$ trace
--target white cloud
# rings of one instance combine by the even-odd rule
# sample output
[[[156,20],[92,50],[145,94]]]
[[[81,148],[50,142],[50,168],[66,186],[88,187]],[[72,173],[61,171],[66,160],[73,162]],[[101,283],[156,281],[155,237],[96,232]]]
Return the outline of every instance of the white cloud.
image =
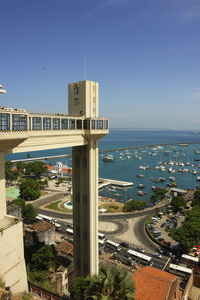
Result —
[[[129,2],[134,0],[100,0],[98,4],[92,9],[85,13],[84,16],[87,17],[94,14],[95,13],[99,10],[107,7],[111,7],[123,5]]]

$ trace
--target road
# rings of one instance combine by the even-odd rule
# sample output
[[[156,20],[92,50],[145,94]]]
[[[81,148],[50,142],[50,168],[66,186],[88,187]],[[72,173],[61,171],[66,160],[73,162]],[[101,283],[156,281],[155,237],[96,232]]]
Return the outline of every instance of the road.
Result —
[[[110,222],[116,224],[116,230],[110,232],[106,232],[106,236],[110,238],[117,235],[122,234],[127,230],[127,219],[138,217],[141,217],[135,225],[133,229],[133,234],[136,236],[137,240],[141,242],[141,244],[145,246],[145,249],[149,249],[144,254],[151,256],[157,246],[150,240],[145,231],[145,225],[147,218],[155,212],[154,208],[143,211],[134,213],[117,215],[113,214],[113,215],[99,215],[100,222],[101,221],[108,223]],[[49,216],[53,216],[54,218],[59,219],[62,226],[66,229],[67,223],[66,225],[67,221],[71,221],[73,217],[72,214],[56,211],[52,211],[42,208],[41,207],[49,203],[54,202],[62,198],[67,195],[64,193],[56,193],[46,197],[42,199],[35,200],[32,204],[36,209],[38,213],[44,214]],[[162,269],[167,261],[168,257],[161,256],[163,257],[161,258],[152,257],[153,266],[157,268]],[[127,250],[122,248],[122,255],[124,255]],[[161,210],[164,209],[165,205],[161,206]]]

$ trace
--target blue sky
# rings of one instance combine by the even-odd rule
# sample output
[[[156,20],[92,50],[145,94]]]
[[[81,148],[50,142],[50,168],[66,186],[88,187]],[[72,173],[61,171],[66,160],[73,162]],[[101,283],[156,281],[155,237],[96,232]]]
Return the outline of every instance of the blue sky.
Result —
[[[0,0],[0,82],[7,91],[6,95],[0,95],[1,106],[24,108],[30,110],[54,112],[67,112],[67,85],[72,82],[82,80],[84,76],[83,65],[83,55],[87,56],[87,79],[100,82],[100,115],[110,119],[111,127],[190,129],[200,130],[200,0],[194,0],[25,0]]]

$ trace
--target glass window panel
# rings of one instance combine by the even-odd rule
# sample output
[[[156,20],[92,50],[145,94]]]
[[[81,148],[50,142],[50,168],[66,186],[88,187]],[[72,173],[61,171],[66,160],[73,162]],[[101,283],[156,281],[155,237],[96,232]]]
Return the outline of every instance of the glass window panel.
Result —
[[[1,113],[0,116],[0,130],[10,130],[10,115],[5,113]]]
[[[26,115],[18,114],[13,114],[12,117],[12,130],[27,130],[27,117]]]
[[[104,129],[108,129],[108,120],[104,120]]]
[[[50,130],[51,128],[51,118],[43,118],[43,130]]]
[[[75,128],[79,129],[82,129],[82,120],[78,120],[76,121],[77,123],[77,127]]]
[[[95,120],[92,120],[92,129],[95,129]]]
[[[75,129],[75,120],[73,119],[69,119],[69,129]]]
[[[53,129],[56,130],[60,129],[60,119],[58,118],[53,118]]]
[[[97,129],[103,129],[103,120],[97,120]]]
[[[68,119],[61,119],[61,129],[68,129]]]
[[[32,120],[32,129],[35,130],[41,130],[42,129],[41,126],[42,128],[41,123],[41,117],[33,117]]]

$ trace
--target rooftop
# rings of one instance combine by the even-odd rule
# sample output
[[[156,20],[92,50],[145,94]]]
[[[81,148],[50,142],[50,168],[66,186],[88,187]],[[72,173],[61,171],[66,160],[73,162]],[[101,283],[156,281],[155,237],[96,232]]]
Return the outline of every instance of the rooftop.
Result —
[[[73,256],[73,246],[70,242],[64,241],[60,243],[56,249],[57,252],[61,255],[69,255]]]
[[[169,290],[173,281],[177,279],[177,277],[171,274],[152,267],[145,267],[135,272],[134,276],[133,274],[133,278],[135,285],[136,289],[135,298],[137,300],[163,300],[167,299],[168,293]]]
[[[32,225],[32,229],[36,231],[37,233],[44,232],[53,227],[55,225],[53,225],[46,221],[42,220],[43,221],[40,221]]]

